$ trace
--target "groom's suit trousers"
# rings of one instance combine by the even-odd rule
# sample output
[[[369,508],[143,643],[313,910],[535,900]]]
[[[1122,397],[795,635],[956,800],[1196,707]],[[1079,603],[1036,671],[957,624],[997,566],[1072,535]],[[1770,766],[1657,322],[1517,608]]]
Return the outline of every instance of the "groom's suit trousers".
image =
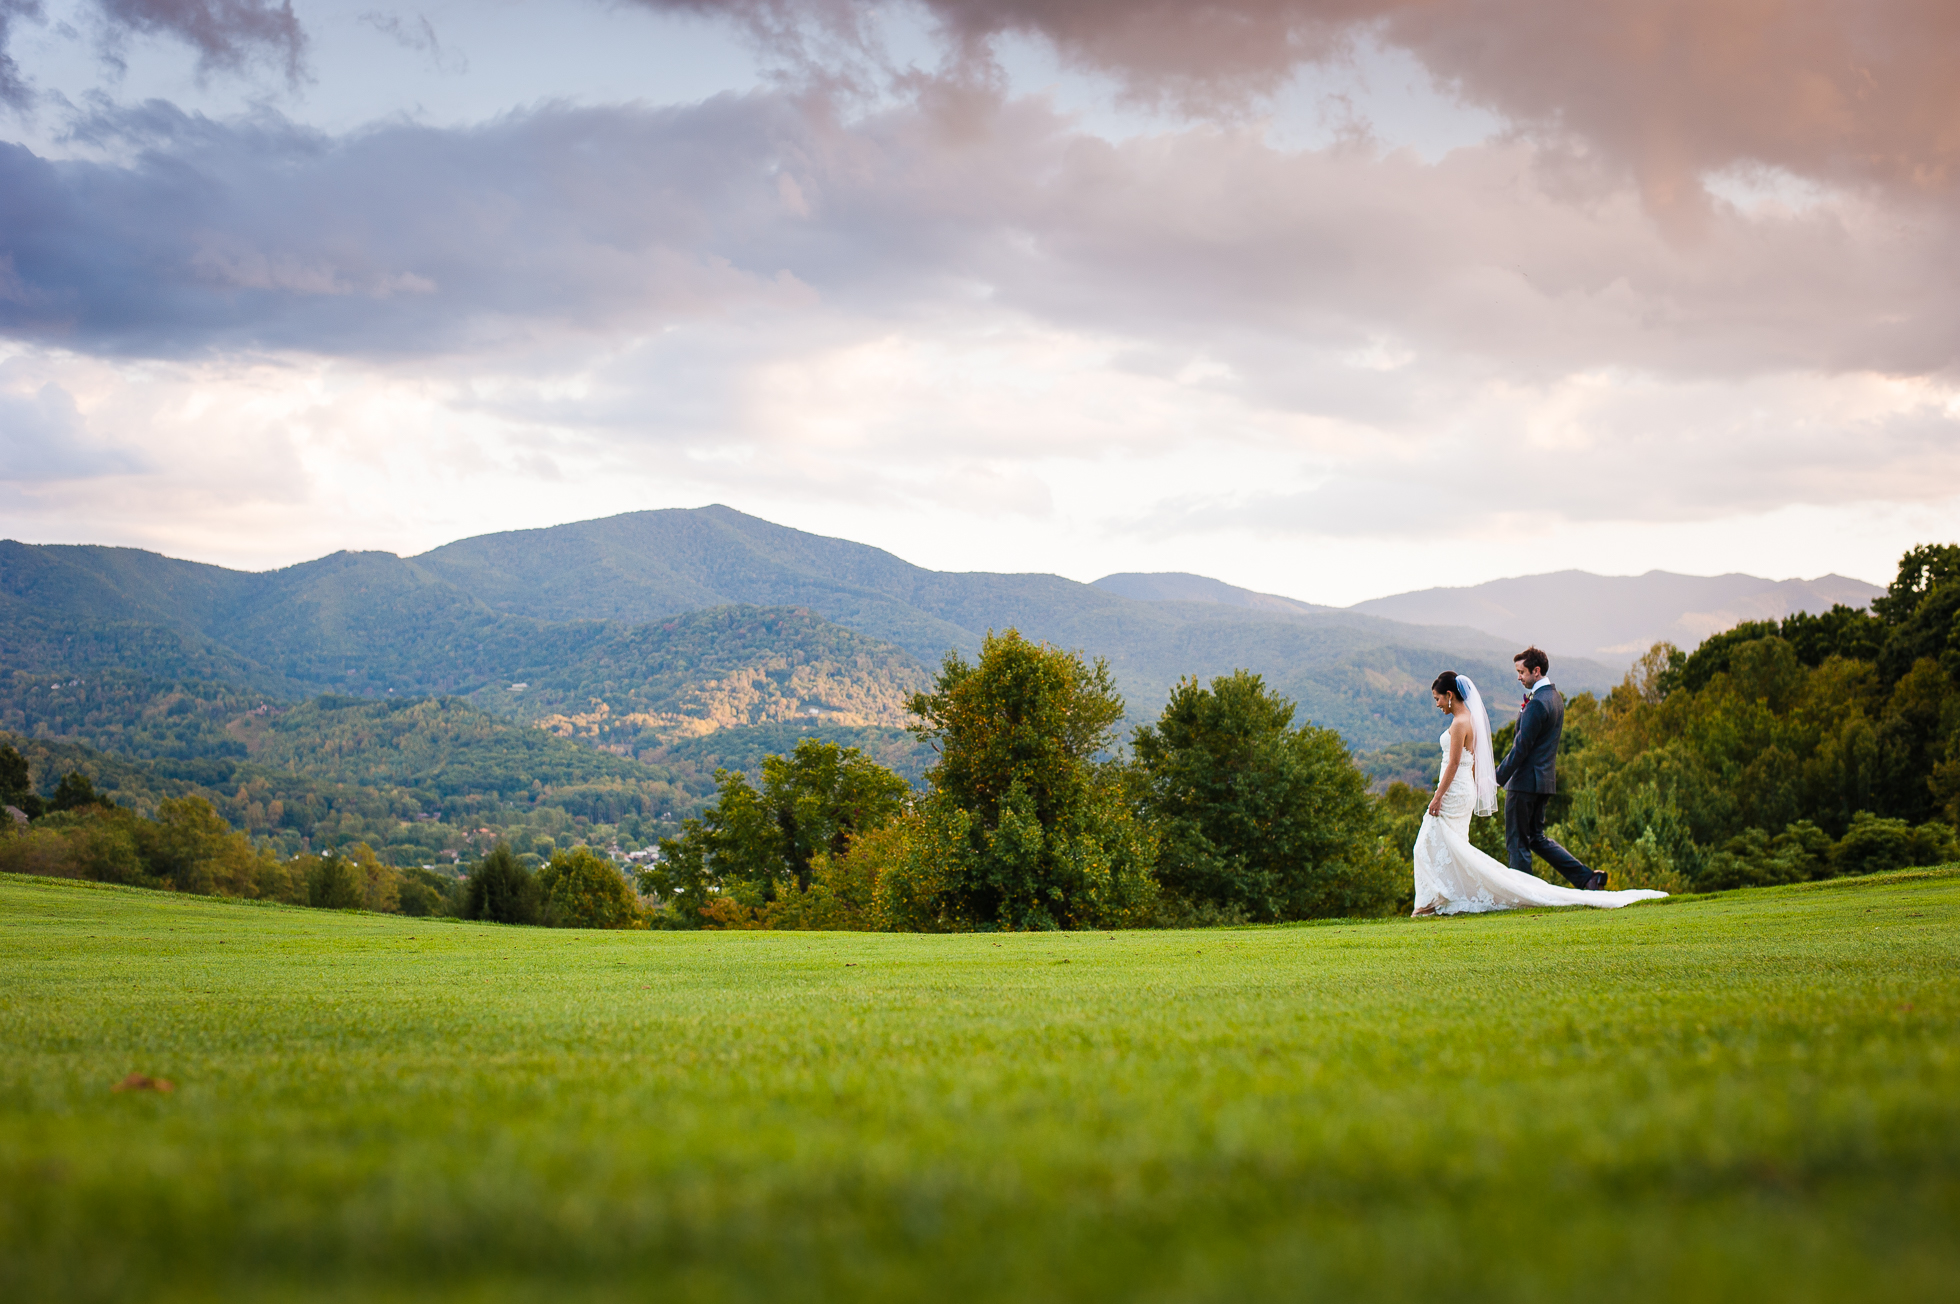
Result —
[[[1529,874],[1532,870],[1533,853],[1542,857],[1575,887],[1584,888],[1593,872],[1558,843],[1545,835],[1546,808],[1553,794],[1507,790],[1505,805],[1506,840],[1510,868]]]

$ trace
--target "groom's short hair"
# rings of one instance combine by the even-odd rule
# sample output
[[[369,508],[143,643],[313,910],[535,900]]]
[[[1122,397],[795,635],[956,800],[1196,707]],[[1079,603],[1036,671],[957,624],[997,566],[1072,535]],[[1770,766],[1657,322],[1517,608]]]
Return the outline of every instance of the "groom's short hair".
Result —
[[[1522,663],[1525,668],[1535,670],[1541,675],[1548,674],[1549,662],[1546,654],[1535,646],[1531,646],[1514,656],[1514,663]]]

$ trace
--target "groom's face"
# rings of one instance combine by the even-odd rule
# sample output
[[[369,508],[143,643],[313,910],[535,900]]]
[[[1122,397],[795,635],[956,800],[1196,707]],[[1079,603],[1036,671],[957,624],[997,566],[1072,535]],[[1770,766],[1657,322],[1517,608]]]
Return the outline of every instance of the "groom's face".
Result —
[[[1522,686],[1528,689],[1537,682],[1543,676],[1534,668],[1528,667],[1523,661],[1514,662],[1518,680]]]

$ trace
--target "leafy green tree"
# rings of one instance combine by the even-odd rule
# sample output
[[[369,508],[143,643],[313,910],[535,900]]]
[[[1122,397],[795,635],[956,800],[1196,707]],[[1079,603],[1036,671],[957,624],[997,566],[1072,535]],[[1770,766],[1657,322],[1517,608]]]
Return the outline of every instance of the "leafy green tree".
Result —
[[[1001,635],[987,634],[978,661],[970,666],[956,653],[948,653],[931,692],[913,695],[908,706],[921,720],[914,731],[936,743],[941,758],[928,774],[933,791],[993,826],[1009,790],[1019,782],[1045,827],[1096,784],[1094,759],[1111,747],[1125,707],[1103,658],[1087,665],[1080,656],[1028,641],[1012,629]]]
[[[786,756],[770,756],[763,761],[762,804],[775,823],[780,872],[774,863],[760,865],[781,887],[783,873],[800,893],[811,887],[813,856],[842,856],[858,833],[882,827],[903,810],[911,790],[903,778],[862,754],[858,749],[805,738]]]
[[[747,910],[760,910],[811,890],[817,857],[841,857],[857,835],[885,826],[904,809],[910,790],[904,779],[854,749],[815,739],[803,739],[789,755],[765,758],[760,791],[741,774],[718,769],[719,798],[697,819],[684,820],[681,835],[661,841],[661,860],[642,875],[642,881],[673,903],[669,910],[677,922],[696,922],[716,894],[727,894]]]
[[[1700,691],[1717,675],[1728,671],[1735,651],[1749,644],[1779,636],[1779,624],[1774,621],[1756,621],[1742,623],[1726,631],[1712,635],[1695,648],[1677,668],[1670,668],[1666,680],[1667,691]]]
[[[1960,580],[1960,544],[1928,544],[1914,547],[1902,556],[1895,578],[1888,587],[1886,594],[1874,599],[1871,605],[1872,613],[1894,630],[1908,623],[1934,589]]]
[[[538,924],[541,920],[542,904],[535,876],[520,863],[507,844],[500,842],[473,867],[467,881],[463,916],[469,919],[512,924]]]
[[[216,890],[221,867],[237,849],[233,844],[234,832],[207,800],[193,796],[166,800],[160,803],[157,819],[145,827],[139,841],[151,874],[170,880],[178,891],[209,895]],[[243,848],[249,857],[249,846]]]
[[[1863,610],[1836,603],[1829,612],[1815,615],[1799,611],[1784,618],[1780,626],[1780,636],[1790,644],[1803,664],[1815,668],[1833,656],[1850,660],[1875,661],[1884,643],[1887,628],[1882,620]]]
[[[1143,780],[1143,802],[1162,839],[1156,875],[1167,890],[1187,899],[1239,910],[1256,921],[1298,919],[1335,912],[1356,914],[1353,884],[1374,881],[1370,859],[1378,823],[1362,776],[1337,733],[1310,725],[1291,727],[1296,704],[1267,691],[1260,676],[1243,670],[1214,679],[1207,689],[1191,678],[1178,684],[1157,723],[1137,729],[1132,749]],[[1392,897],[1362,901],[1360,913],[1379,913],[1393,905]]]
[[[351,910],[363,908],[367,899],[360,869],[341,856],[330,851],[315,859],[308,869],[306,877],[308,906],[321,909]]]
[[[618,869],[608,860],[594,853],[589,847],[581,846],[557,852],[538,875],[538,889],[544,903],[544,921],[555,928],[626,929],[644,927],[637,896]]]
[[[907,863],[932,865],[933,884],[928,896],[916,898],[913,914],[948,926],[1036,929],[1112,926],[1140,921],[1154,899],[1154,838],[1123,800],[1120,772],[1099,758],[1109,749],[1124,707],[1103,660],[1087,663],[1078,655],[1030,642],[1011,630],[986,637],[976,664],[949,652],[931,692],[914,695],[910,707],[922,720],[915,730],[936,743],[941,759],[927,774],[930,789],[917,822],[919,838]]]

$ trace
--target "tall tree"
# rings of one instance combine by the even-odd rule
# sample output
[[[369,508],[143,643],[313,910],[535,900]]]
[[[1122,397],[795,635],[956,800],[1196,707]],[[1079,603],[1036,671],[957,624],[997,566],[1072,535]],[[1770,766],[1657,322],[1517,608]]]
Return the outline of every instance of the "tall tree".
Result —
[[[543,904],[537,880],[504,842],[498,842],[472,870],[465,886],[464,918],[511,924],[536,924],[540,922]]]
[[[1156,875],[1166,889],[1191,901],[1235,909],[1260,922],[1368,911],[1382,907],[1371,860],[1376,819],[1362,776],[1337,733],[1309,725],[1292,728],[1295,704],[1268,691],[1260,676],[1243,670],[1213,680],[1208,688],[1189,678],[1177,686],[1156,725],[1137,729],[1133,746],[1146,806],[1162,838]]]
[[[1104,926],[1134,921],[1147,906],[1155,885],[1149,877],[1152,844],[1121,798],[1118,774],[1099,757],[1110,748],[1125,707],[1104,662],[1028,641],[1013,630],[987,636],[975,664],[949,652],[931,692],[914,695],[910,707],[922,720],[914,729],[937,744],[941,758],[927,775],[930,788],[920,834],[932,842],[926,857],[939,865],[937,916],[971,926],[1044,929]]]

